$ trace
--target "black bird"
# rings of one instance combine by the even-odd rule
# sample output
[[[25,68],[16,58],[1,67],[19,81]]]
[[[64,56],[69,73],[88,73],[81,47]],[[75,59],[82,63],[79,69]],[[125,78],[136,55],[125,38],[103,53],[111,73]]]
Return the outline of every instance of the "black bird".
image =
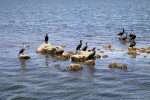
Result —
[[[131,44],[128,46],[133,48],[136,44],[135,40],[132,40]]]
[[[88,57],[88,59],[92,59],[96,53],[95,49],[96,49],[94,46],[93,51]]]
[[[131,38],[129,39],[134,40],[136,37],[137,36],[133,34]]]
[[[81,50],[85,51],[86,51],[86,50],[88,46],[87,47],[87,43],[86,41],[86,46]]]
[[[78,49],[79,51],[82,45],[82,40],[80,40],[80,44],[77,46],[76,51],[76,53]]]
[[[127,39],[127,32],[126,35],[126,37],[125,37],[121,40],[125,41]]]
[[[133,32],[131,32],[129,36],[131,38],[133,36]]]
[[[117,35],[121,35],[122,36],[125,32],[124,28],[122,29],[124,30]]]
[[[45,39],[45,43],[48,43],[48,38],[49,40],[48,34],[46,34]]]
[[[23,47],[20,51],[18,55],[18,56],[22,53],[24,56],[23,52],[25,51],[25,43],[23,43]]]

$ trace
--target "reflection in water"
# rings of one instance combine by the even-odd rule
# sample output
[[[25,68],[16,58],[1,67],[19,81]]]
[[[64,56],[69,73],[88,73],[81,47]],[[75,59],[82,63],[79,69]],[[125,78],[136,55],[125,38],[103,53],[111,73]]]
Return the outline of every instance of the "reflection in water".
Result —
[[[20,59],[21,67],[21,72],[25,72],[27,67],[26,62],[29,60],[27,59]]]
[[[48,66],[49,64],[49,55],[46,55],[45,58],[46,58],[45,61],[45,65]]]

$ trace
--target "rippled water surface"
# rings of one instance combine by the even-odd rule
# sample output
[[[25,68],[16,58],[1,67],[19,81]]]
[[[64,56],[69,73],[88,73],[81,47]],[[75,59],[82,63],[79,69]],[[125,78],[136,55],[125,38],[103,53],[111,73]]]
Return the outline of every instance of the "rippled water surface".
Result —
[[[141,48],[146,48],[150,46],[150,1],[148,0],[0,0],[0,100],[72,100],[86,100],[119,99],[150,99],[150,56],[146,53],[142,53],[135,58],[127,54],[128,50],[127,49],[130,43],[124,43],[118,40],[118,36],[116,34],[120,32],[124,28],[129,33],[133,30],[137,36],[136,40],[137,44],[136,47]],[[65,45],[64,51],[75,51],[75,49],[81,39],[83,40],[83,45],[88,41],[88,48],[93,48],[94,46],[105,53],[101,53],[97,49],[96,53],[102,56],[105,54],[109,56],[107,58],[96,59],[95,66],[90,66],[82,65],[84,70],[73,72],[62,71],[71,63],[71,60],[65,61],[60,60],[53,62],[54,58],[49,55],[41,55],[36,53],[35,51],[44,41],[44,37],[46,33],[49,35],[49,42],[53,45]],[[31,56],[31,59],[27,60],[22,60],[18,59],[18,53],[21,48],[24,41],[27,47],[24,53]],[[124,64],[128,66],[127,70],[117,69],[111,69],[107,66],[112,62],[116,62],[119,64]],[[113,51],[103,49],[102,47],[108,44],[111,44]],[[55,67],[54,64],[59,64],[61,67]],[[91,35],[91,37],[86,37],[87,35]]]

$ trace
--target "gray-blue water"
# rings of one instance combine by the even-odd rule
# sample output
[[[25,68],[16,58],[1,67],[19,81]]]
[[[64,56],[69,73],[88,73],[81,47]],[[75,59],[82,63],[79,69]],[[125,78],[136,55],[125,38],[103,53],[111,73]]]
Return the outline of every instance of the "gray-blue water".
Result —
[[[116,34],[120,32],[124,28],[129,33],[133,30],[137,36],[136,40],[137,44],[136,47],[141,48],[146,48],[150,46],[150,5],[150,0],[0,0],[0,100],[82,100],[123,99],[133,99],[138,100],[150,98],[150,56],[146,53],[141,53],[138,57],[134,58],[127,54],[127,49],[130,43],[125,44],[118,40],[118,36]],[[107,54],[109,57],[105,59],[104,58],[96,59],[95,66],[91,67],[83,65],[83,70],[74,72],[67,72],[62,70],[72,63],[71,61],[64,61],[60,60],[53,62],[54,57],[38,54],[34,51],[44,42],[44,37],[46,33],[49,35],[49,41],[53,46],[65,45],[64,51],[74,51],[82,38],[84,46],[87,41],[90,49],[91,48],[95,47],[106,53],[101,53],[97,49],[96,53],[101,55]],[[29,55],[32,58],[28,60],[22,60],[18,59],[18,54],[23,42],[25,42],[27,47],[24,53]],[[128,66],[128,70],[114,69],[109,69],[108,66],[112,62],[117,62],[118,64],[124,64]],[[105,50],[101,47],[108,44],[111,44],[114,51]],[[61,67],[54,67],[55,64],[59,64]],[[92,35],[92,37],[86,37],[86,35]]]

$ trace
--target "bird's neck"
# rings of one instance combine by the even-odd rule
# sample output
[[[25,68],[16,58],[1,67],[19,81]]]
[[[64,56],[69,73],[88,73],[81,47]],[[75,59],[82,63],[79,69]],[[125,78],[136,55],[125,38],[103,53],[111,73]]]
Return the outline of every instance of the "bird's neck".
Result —
[[[23,48],[25,49],[25,44],[23,44]]]

